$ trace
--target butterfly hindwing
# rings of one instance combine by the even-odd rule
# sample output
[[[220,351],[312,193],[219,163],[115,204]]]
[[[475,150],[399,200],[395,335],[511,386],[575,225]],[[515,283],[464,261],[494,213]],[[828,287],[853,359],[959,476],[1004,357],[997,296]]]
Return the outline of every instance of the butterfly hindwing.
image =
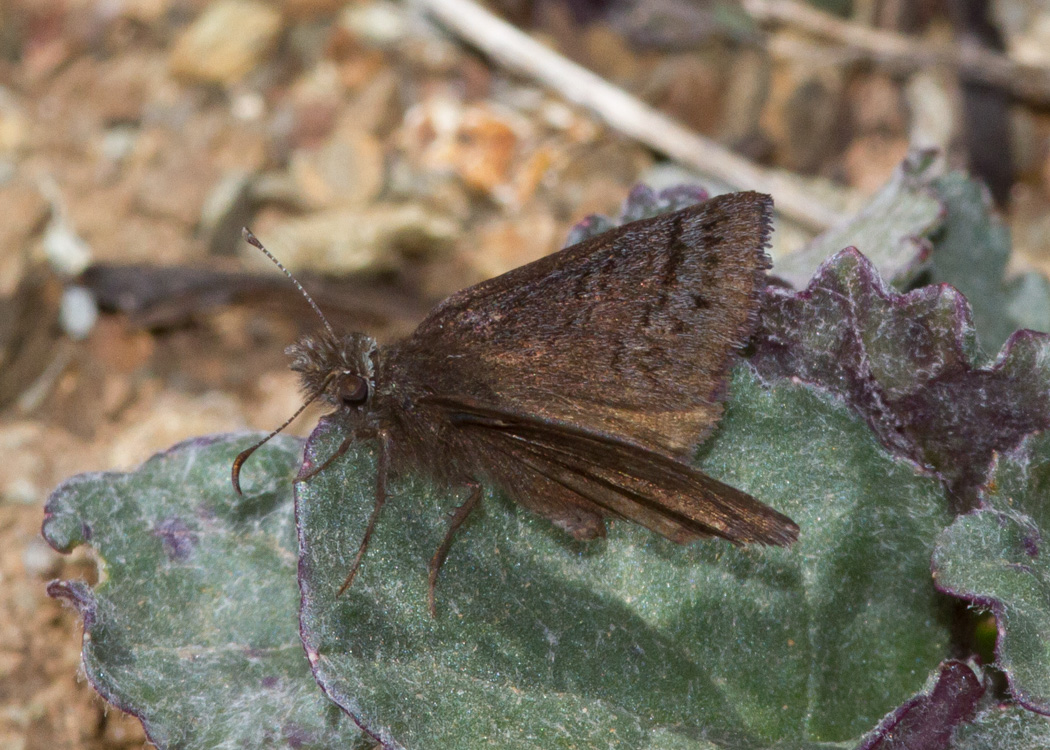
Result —
[[[444,410],[453,428],[477,433],[483,443],[504,456],[504,461],[494,463],[496,478],[516,496],[529,496],[532,509],[557,520],[566,516],[564,506],[574,505],[591,514],[626,518],[677,542],[686,543],[703,536],[714,535],[739,543],[790,544],[798,538],[798,528],[790,519],[743,492],[710,477],[675,458],[574,425],[553,422],[464,399],[434,397],[427,402]],[[546,496],[560,505],[545,512],[542,498]],[[555,488],[557,492],[535,493],[537,484]],[[586,530],[576,536],[594,536],[592,526],[580,526]],[[503,467],[515,467],[508,474]]]

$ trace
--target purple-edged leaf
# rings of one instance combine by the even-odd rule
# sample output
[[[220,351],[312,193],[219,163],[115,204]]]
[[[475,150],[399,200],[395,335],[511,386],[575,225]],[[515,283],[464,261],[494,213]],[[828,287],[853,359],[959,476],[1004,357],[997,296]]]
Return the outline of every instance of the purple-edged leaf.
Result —
[[[614,219],[597,214],[589,216],[577,223],[570,231],[565,243],[566,247],[602,233],[616,226],[674,211],[706,201],[710,197],[708,192],[701,187],[693,185],[679,185],[667,188],[658,192],[645,185],[640,184],[633,188],[622,206],[620,215]]]
[[[1050,747],[1050,718],[1013,706],[997,706],[981,712],[973,722],[960,726],[956,732],[951,746],[953,750],[1044,750]]]
[[[302,442],[281,436],[256,453],[244,471],[245,496],[234,495],[229,478],[231,461],[254,437],[216,437],[191,440],[154,457],[133,473],[80,475],[58,487],[47,502],[43,535],[60,552],[88,543],[100,560],[103,580],[93,589],[81,581],[52,581],[49,594],[70,601],[82,615],[84,626],[83,665],[89,681],[107,701],[140,719],[152,741],[162,748],[273,747],[318,748],[369,746],[352,722],[318,691],[298,637],[295,539],[291,485],[299,460]]]
[[[1006,283],[1004,278],[1011,251],[1009,231],[994,213],[986,189],[979,183],[960,173],[953,173],[936,180],[934,187],[945,203],[946,215],[943,227],[935,236],[929,276],[934,283],[950,283],[965,295],[972,307],[972,315],[983,348],[989,353],[997,351],[1014,331],[1024,328],[1050,332],[1050,288],[1042,274],[1030,273]]]
[[[930,251],[930,235],[940,226],[944,211],[941,199],[931,186],[935,164],[935,154],[929,151],[915,151],[898,168],[893,177],[863,209],[844,225],[831,228],[797,251],[778,259],[772,272],[796,288],[804,288],[824,261],[847,246],[858,247],[885,278],[900,288],[911,281],[924,266]]]
[[[892,451],[936,472],[963,505],[972,503],[978,485],[983,481],[994,451],[1010,450],[1027,434],[1050,427],[1050,337],[1023,331],[1012,338],[994,365],[977,366],[978,352],[965,298],[946,284],[897,295],[886,286],[868,259],[851,248],[825,262],[805,292],[769,288],[753,346],[752,364],[765,379],[797,378],[839,394],[864,417],[881,442]]]
[[[930,237],[940,228],[945,206],[933,186],[936,163],[935,152],[922,150],[911,153],[902,163],[886,186],[863,209],[844,225],[829,229],[798,250],[776,260],[773,274],[797,288],[804,287],[821,264],[828,258],[848,246],[859,247],[885,277],[900,287],[913,280],[926,263],[931,248]],[[707,200],[710,194],[699,186],[682,184],[656,192],[644,184],[633,188],[618,217],[589,216],[573,227],[566,242],[566,247],[625,223],[680,209]]]
[[[955,660],[950,660],[942,664],[938,673],[931,678],[930,685],[886,716],[876,729],[861,742],[856,750],[949,750],[953,730],[973,718],[979,700],[985,691],[979,676],[965,663]]]
[[[1011,695],[1025,707],[1050,715],[1050,559],[1046,547],[1050,523],[1050,434],[1036,435],[997,461],[982,495],[984,507],[959,518],[939,537],[933,560],[934,577],[940,589],[993,612],[1000,632],[996,646],[996,664],[1006,674]]]
[[[703,468],[794,517],[803,531],[794,549],[737,548],[715,539],[682,548],[630,523],[614,523],[606,540],[576,543],[546,521],[491,494],[460,531],[438,583],[436,621],[426,613],[427,563],[444,534],[446,515],[463,493],[406,477],[394,483],[359,576],[344,597],[335,599],[374,504],[375,446],[363,442],[296,491],[301,544],[302,634],[320,685],[377,739],[405,748],[711,748],[816,747],[821,742],[856,740],[890,710],[912,696],[947,654],[948,632],[928,569],[933,540],[949,519],[940,485],[880,448],[863,422],[841,403],[808,387],[783,382],[766,391],[743,365],[736,369],[726,415],[699,462]],[[345,434],[337,421],[325,421],[308,442],[307,460],[316,463],[331,455]]]
[[[1050,714],[1050,574],[1040,530],[1029,517],[1023,514],[990,509],[978,509],[957,519],[939,539],[933,560],[935,580],[942,590],[994,613],[1000,630],[996,651],[996,664],[1006,673],[1012,696],[1027,708]]]

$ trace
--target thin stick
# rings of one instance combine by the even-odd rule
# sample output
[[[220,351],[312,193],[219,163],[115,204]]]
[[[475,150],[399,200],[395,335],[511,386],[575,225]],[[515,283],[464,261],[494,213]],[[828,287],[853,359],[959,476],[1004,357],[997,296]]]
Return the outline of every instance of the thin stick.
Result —
[[[928,41],[884,30],[874,29],[838,18],[797,0],[743,0],[744,9],[759,23],[787,26],[846,47],[845,51],[855,57],[898,70],[908,72],[939,65],[955,69],[962,77],[1008,91],[1015,96],[1042,105],[1050,103],[1050,68],[1019,63],[1004,55],[973,44],[961,43],[945,46],[931,45]]]
[[[687,128],[598,76],[539,43],[469,0],[416,0],[419,4],[453,32],[511,70],[539,81],[568,99],[588,109],[612,128],[684,165],[736,187],[770,193],[775,197],[777,211],[812,231],[820,231],[843,220],[841,215],[827,207],[822,200],[786,177],[761,167]]]

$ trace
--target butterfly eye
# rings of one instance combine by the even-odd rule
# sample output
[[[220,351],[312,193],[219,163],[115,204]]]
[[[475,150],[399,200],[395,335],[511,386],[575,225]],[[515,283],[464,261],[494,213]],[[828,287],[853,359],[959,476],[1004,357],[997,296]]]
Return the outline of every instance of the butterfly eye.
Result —
[[[364,403],[367,399],[369,390],[367,381],[365,379],[355,375],[349,375],[341,385],[340,391],[341,391],[340,397],[344,406],[358,406]]]

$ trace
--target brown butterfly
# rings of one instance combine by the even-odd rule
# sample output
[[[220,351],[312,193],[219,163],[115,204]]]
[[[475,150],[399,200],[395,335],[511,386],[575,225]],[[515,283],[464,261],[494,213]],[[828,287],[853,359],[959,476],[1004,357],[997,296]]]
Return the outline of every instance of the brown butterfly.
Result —
[[[318,474],[356,440],[375,437],[379,444],[375,507],[340,595],[353,581],[386,498],[388,474],[411,470],[469,491],[429,564],[429,605],[433,615],[435,584],[455,532],[481,500],[481,483],[491,483],[579,540],[604,536],[606,517],[630,519],[682,545],[712,535],[737,543],[792,544],[800,532],[795,522],[741,491],[705,475],[688,463],[698,443],[710,434],[721,415],[728,370],[753,330],[770,260],[765,252],[771,228],[772,198],[751,192],[721,196],[676,212],[627,224],[457,293],[438,305],[410,336],[385,348],[361,333],[337,334],[310,299],[325,325],[321,333],[303,338],[287,349],[309,403],[320,397],[345,413],[352,427],[336,453],[302,479]],[[237,456],[231,474],[237,492],[242,464],[263,441]],[[246,239],[276,261],[246,229]]]

